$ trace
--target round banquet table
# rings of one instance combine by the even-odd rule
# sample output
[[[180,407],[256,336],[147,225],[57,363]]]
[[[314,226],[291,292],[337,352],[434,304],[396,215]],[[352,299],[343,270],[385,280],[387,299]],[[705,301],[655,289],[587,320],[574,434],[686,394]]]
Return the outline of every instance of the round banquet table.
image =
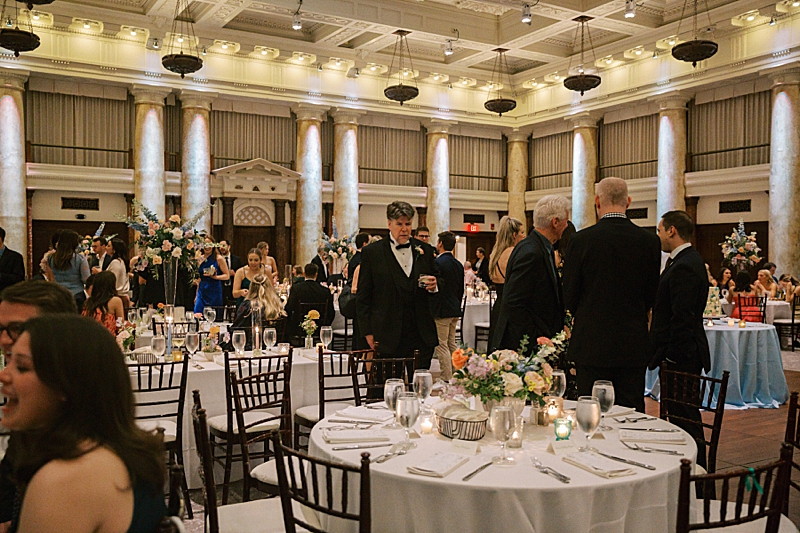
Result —
[[[464,316],[462,322],[462,342],[468,346],[477,349],[475,345],[475,324],[482,322],[490,322],[490,317],[489,302],[485,300],[472,299],[468,299],[467,303],[464,309]]]
[[[518,463],[512,467],[491,466],[465,483],[462,478],[500,453],[499,446],[489,432],[480,442],[480,452],[443,479],[409,474],[406,467],[417,465],[437,452],[451,452],[452,441],[436,432],[414,439],[418,446],[402,456],[397,456],[382,464],[371,463],[372,532],[439,532],[448,531],[496,533],[516,532],[559,533],[567,532],[620,533],[654,533],[675,531],[681,456],[640,452],[626,449],[618,438],[618,423],[607,421],[615,430],[602,432],[602,439],[592,439],[592,445],[601,451],[656,466],[655,472],[632,466],[634,475],[609,479],[603,478],[567,463],[546,450],[553,437],[553,427],[526,427],[523,449],[509,450]],[[313,456],[357,465],[363,451],[371,452],[374,457],[389,450],[385,447],[363,450],[334,451],[322,438],[322,428],[332,425],[326,419],[313,428],[308,451]],[[535,470],[530,460],[533,456],[571,479],[568,485]],[[685,432],[686,445],[653,444],[649,446],[679,450],[694,462],[697,446]],[[323,525],[326,531],[355,531],[352,524],[332,520]],[[403,430],[387,430],[393,443],[403,439]],[[653,419],[645,427],[675,427],[662,420]],[[585,442],[583,435],[576,429],[571,437],[579,446]],[[352,489],[351,501],[357,501],[357,487]]]
[[[768,300],[766,307],[766,324],[773,324],[776,318],[791,318],[791,304],[788,302],[777,300]],[[723,312],[728,316],[734,311],[734,303],[729,303],[724,299],[720,301]]]

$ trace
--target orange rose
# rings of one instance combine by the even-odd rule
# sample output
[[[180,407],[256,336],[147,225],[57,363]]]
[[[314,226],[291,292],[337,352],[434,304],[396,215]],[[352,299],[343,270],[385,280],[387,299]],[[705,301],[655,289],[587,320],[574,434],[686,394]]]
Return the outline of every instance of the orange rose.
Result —
[[[452,354],[452,358],[451,356],[453,366],[457,371],[463,368],[469,358],[465,353],[463,349],[458,349]]]
[[[158,309],[162,309],[166,306],[162,303],[158,303],[157,307]]]
[[[537,344],[540,345],[554,346],[554,345],[551,339],[546,337],[541,337],[537,338]]]

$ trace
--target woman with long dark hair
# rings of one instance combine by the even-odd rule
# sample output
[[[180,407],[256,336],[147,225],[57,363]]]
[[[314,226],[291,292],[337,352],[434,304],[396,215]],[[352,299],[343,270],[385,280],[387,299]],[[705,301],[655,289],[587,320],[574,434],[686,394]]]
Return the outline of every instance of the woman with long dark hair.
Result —
[[[109,271],[113,273],[116,279],[116,291],[119,296],[129,300],[130,284],[128,273],[128,252],[126,244],[120,238],[114,238],[108,243],[109,251],[113,258],[107,269]]]
[[[9,399],[3,409],[3,425],[14,432],[14,438],[20,441],[14,459],[15,477],[22,499],[21,509],[13,521],[20,533],[57,530],[72,533],[153,533],[166,512],[163,493],[165,477],[162,439],[138,428],[135,421],[135,405],[129,373],[115,339],[94,321],[73,315],[51,315],[26,321],[0,378],[3,394]]]
[[[229,280],[229,271],[226,261],[218,261],[218,250],[214,242],[210,237],[206,237],[199,268],[200,276],[200,280],[198,285],[194,308],[194,313],[202,313],[206,306],[218,307],[223,305],[223,300],[222,281]]]
[[[94,278],[88,298],[85,303],[82,312],[83,316],[91,318],[102,324],[112,335],[116,335],[116,329],[117,319],[124,318],[124,307],[122,299],[117,296],[116,283],[116,279],[113,273],[107,270],[91,276]]]
[[[78,309],[82,309],[85,300],[84,283],[91,273],[86,257],[76,251],[80,238],[77,233],[71,230],[63,230],[59,236],[55,251],[48,259],[45,270],[45,276],[48,281],[55,281],[69,290],[75,298]]]

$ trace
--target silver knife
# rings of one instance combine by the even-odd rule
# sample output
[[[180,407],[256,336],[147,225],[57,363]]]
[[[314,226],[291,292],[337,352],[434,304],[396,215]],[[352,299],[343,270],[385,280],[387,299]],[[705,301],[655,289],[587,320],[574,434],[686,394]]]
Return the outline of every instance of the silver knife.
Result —
[[[629,431],[636,431],[657,432],[661,432],[668,433],[679,432],[679,429],[657,428],[647,428],[631,427],[621,428]]]
[[[650,470],[657,470],[654,466],[646,464],[607,454],[598,450],[592,450],[600,455],[609,459],[639,467],[644,468]]]
[[[462,478],[462,481],[468,481],[476,475],[493,464],[493,462],[489,462],[481,466],[472,472],[468,474]]]
[[[567,485],[570,481],[570,478],[565,475],[560,473],[549,467],[545,467],[545,473],[550,474],[550,475],[563,483],[567,483]]]
[[[376,425],[382,422],[376,422],[364,420],[339,419],[328,419],[327,421],[331,423],[340,423],[353,424],[372,425]]]
[[[340,446],[334,447],[331,449],[335,451],[346,450],[365,449],[391,446],[391,443],[385,443],[383,444],[374,444],[358,445]]]

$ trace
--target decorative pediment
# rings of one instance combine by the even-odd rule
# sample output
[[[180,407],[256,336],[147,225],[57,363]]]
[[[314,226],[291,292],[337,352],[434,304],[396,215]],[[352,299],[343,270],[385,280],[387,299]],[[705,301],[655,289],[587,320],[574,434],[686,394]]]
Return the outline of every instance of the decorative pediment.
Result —
[[[212,194],[221,194],[228,197],[246,198],[244,197],[294,200],[296,196],[297,182],[302,174],[261,158],[251,160],[224,167],[213,171],[214,179],[212,183]]]
[[[299,173],[272,162],[266,160],[262,158],[257,158],[252,160],[231,165],[212,171],[215,176],[223,178],[232,177],[260,177],[264,178],[273,177],[298,180],[301,176]]]

